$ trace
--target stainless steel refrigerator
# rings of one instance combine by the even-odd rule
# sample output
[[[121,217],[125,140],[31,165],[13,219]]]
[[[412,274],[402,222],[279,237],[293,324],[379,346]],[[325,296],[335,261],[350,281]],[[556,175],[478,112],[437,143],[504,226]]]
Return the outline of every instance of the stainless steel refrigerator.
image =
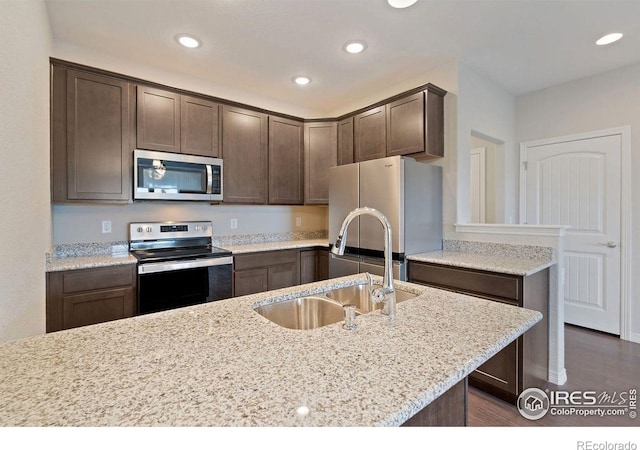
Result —
[[[329,169],[330,184],[329,191],[329,243],[334,244],[343,221],[349,212],[359,207],[369,207],[377,209],[388,218],[392,229],[392,248],[394,263],[394,279],[406,280],[406,256],[414,254],[442,249],[442,168],[430,164],[417,162],[410,158],[396,156],[333,167]],[[333,255],[329,262],[329,276],[335,277],[364,272],[382,275],[383,269],[384,234],[381,223],[372,216],[361,216],[353,220],[348,229],[345,255],[340,257]]]

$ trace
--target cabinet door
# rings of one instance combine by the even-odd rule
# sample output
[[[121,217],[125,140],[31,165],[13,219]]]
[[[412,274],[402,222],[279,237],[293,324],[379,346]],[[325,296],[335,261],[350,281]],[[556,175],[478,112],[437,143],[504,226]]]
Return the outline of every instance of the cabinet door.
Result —
[[[268,179],[267,116],[257,112],[224,105],[223,109],[222,130],[222,156],[224,160],[224,203],[267,204]]]
[[[277,117],[269,116],[269,127],[269,204],[304,204],[303,171],[304,170],[303,123]]]
[[[305,123],[305,204],[328,204],[329,178],[329,168],[337,165],[337,125],[334,121],[330,123]]]
[[[130,317],[134,316],[136,303],[134,290],[130,288],[117,289],[63,297],[63,328],[66,329]]]
[[[387,156],[403,155],[407,155],[424,152],[425,148],[424,128],[425,126],[424,116],[425,112],[424,101],[424,92],[415,94],[385,105],[387,109]]]
[[[355,161],[357,162],[386,157],[386,106],[380,106],[355,116],[354,121],[354,133]]]
[[[300,284],[304,284],[329,279],[329,252],[326,250],[304,250],[300,252]]]
[[[129,83],[112,78],[68,69],[66,76],[66,117],[59,116],[59,105],[54,105],[54,132],[60,129],[60,120],[66,120],[66,143],[54,134],[53,159],[59,162],[66,153],[66,172],[55,170],[55,163],[53,174],[54,193],[61,193],[61,188],[55,184],[66,182],[66,196],[54,196],[54,201],[77,200],[130,200],[130,158],[131,154],[130,141]],[[56,104],[61,98],[59,88],[54,94]],[[54,83],[54,90],[60,87],[60,83]]]
[[[180,95],[165,91],[144,86],[137,86],[137,147],[144,149],[175,152],[180,152]]]
[[[351,117],[338,123],[338,165],[350,164],[354,162],[354,138],[353,117]]]
[[[517,380],[518,376],[518,346],[520,343],[521,337],[503,349],[475,370],[469,377],[470,383],[491,392],[506,393],[511,395],[507,397],[509,401],[513,401],[519,393]]]
[[[79,326],[94,324],[133,316],[136,312],[136,265],[119,265],[113,266],[55,272],[48,272],[46,278],[47,289],[46,308],[46,331],[51,332]]]
[[[185,96],[181,96],[181,106],[180,110],[181,124],[181,152],[184,153],[202,156],[215,157],[219,157],[219,104],[199,98]]]
[[[300,284],[299,274],[297,264],[293,263],[277,265],[275,265],[268,267],[268,290],[278,289],[288,287],[295,286]]]
[[[266,268],[260,268],[258,269],[249,269],[235,272],[234,277],[234,296],[240,296],[253,294],[263,292],[268,290],[268,274]]]
[[[313,282],[317,280],[317,251],[313,250],[304,250],[300,252],[300,284],[304,284]]]

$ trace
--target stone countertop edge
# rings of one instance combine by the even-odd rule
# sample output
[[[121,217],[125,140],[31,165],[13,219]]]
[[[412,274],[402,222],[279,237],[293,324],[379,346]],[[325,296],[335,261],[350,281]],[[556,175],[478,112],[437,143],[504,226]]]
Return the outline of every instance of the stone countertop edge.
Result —
[[[311,240],[302,240],[280,241],[233,245],[222,245],[220,247],[231,252],[235,255],[265,251],[271,251],[293,249],[319,247],[329,247],[329,243],[327,239],[315,239]]]
[[[340,323],[309,330],[291,330],[278,326],[254,312],[255,307],[365,282],[361,274],[346,277],[52,333],[0,345],[0,425],[30,426],[399,426],[445,392],[540,320],[540,312],[400,281],[395,287],[420,295],[397,305],[397,317],[393,320],[377,311],[357,317],[357,330],[345,331]],[[298,406],[308,406],[308,415],[296,415]]]
[[[442,265],[501,273],[522,276],[529,276],[554,265],[555,261],[551,259],[517,258],[508,256],[477,254],[477,253],[457,252],[444,250],[445,251],[435,251],[407,256],[407,260],[421,262],[433,263]]]
[[[128,253],[102,254],[98,254],[90,256],[47,257],[45,265],[45,271],[50,272],[85,269],[120,265],[137,264],[137,260],[132,254]]]

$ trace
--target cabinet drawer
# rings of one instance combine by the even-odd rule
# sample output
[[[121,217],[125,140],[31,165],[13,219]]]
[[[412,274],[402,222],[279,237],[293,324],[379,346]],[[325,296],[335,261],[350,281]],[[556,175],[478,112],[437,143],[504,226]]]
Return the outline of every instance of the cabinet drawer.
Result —
[[[447,267],[437,265],[411,262],[409,266],[409,278],[411,282],[423,283],[467,293],[490,297],[494,299],[501,299],[513,304],[518,304],[521,299],[521,282],[519,277],[513,277],[506,275]]]
[[[254,253],[234,256],[234,270],[241,270],[276,265],[280,264],[297,263],[299,251],[297,250],[284,250],[280,251],[258,252]]]
[[[135,269],[133,265],[116,266],[76,270],[64,272],[62,276],[63,292],[65,294],[125,286],[130,286],[134,284]]]

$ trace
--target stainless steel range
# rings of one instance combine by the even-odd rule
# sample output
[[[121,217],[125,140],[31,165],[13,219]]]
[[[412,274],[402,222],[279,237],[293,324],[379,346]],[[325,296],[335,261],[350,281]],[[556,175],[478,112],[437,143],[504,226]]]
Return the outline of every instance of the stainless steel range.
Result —
[[[207,221],[200,222],[160,222],[130,223],[130,251],[138,260],[138,315],[224,299],[232,297],[232,275],[233,259],[230,251],[218,248],[212,245],[212,223]]]

